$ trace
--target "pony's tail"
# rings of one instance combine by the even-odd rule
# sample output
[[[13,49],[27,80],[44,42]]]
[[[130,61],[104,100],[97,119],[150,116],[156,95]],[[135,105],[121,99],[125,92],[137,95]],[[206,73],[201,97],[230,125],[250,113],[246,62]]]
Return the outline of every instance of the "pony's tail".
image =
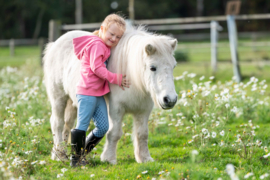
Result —
[[[50,42],[48,43],[47,43],[43,52],[43,63],[44,63],[48,53],[52,46],[53,46],[54,42]]]
[[[47,43],[43,52],[43,56],[42,61],[43,66],[44,66],[50,62],[48,62],[50,58],[50,56],[49,58],[50,54],[50,49],[51,51],[53,44],[54,46],[54,42],[49,42],[51,43]]]

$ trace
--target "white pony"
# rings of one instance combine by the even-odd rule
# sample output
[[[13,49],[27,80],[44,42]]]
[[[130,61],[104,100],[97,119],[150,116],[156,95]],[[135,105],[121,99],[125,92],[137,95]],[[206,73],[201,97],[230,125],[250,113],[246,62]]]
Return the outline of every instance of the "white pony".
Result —
[[[150,155],[148,147],[148,119],[154,105],[163,109],[168,109],[173,108],[177,100],[177,95],[175,91],[173,72],[173,68],[177,65],[173,53],[178,41],[167,36],[158,35],[147,32],[144,28],[140,27],[136,28],[130,26],[126,31],[116,47],[112,50],[108,68],[112,72],[117,73],[126,74],[131,83],[130,87],[123,90],[118,85],[110,84],[110,88],[111,92],[105,96],[109,115],[109,129],[106,136],[106,142],[101,156],[101,160],[116,164],[116,151],[117,143],[122,135],[122,122],[123,116],[127,113],[134,115],[133,136],[135,158],[138,163],[150,161],[153,161]],[[54,146],[52,152],[52,159],[58,159],[61,154],[57,154],[61,149],[61,143],[67,140],[76,119],[77,110],[76,87],[79,78],[80,62],[74,54],[72,40],[77,37],[87,35],[91,35],[91,33],[84,31],[71,31],[61,36],[56,42],[48,44],[45,50],[43,61],[44,63],[44,76],[47,93],[51,104],[52,112],[50,120],[54,142]]]

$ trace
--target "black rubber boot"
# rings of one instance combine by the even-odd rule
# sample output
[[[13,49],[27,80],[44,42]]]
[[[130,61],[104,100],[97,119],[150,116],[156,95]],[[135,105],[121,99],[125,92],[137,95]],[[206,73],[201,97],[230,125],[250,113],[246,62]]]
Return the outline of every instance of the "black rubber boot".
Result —
[[[86,163],[83,159],[82,156],[84,155],[84,151],[85,143],[86,132],[81,130],[76,129],[72,129],[71,132],[71,149],[72,147],[71,153],[72,153],[70,161],[70,166],[74,167],[78,166],[82,166],[86,165]]]
[[[93,134],[92,130],[88,135],[86,139],[86,146],[85,148],[86,154],[90,153],[97,144],[101,141],[103,137],[97,137]]]

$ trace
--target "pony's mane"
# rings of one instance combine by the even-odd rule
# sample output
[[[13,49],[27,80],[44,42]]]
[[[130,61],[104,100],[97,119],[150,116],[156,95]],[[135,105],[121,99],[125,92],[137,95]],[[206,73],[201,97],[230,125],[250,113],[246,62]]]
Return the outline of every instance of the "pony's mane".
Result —
[[[168,59],[168,63],[172,64],[176,63],[174,61],[169,62],[173,53],[172,45],[170,43],[170,37],[162,35],[155,34],[147,31],[147,29],[143,26],[134,27],[132,26],[128,26],[123,36],[116,47],[112,51],[112,56],[110,57],[109,64],[110,70],[115,73],[128,75],[126,76],[131,82],[132,86],[136,86],[138,90],[145,91],[141,88],[146,86],[141,80],[143,75],[144,70],[143,61],[145,58],[146,54],[144,53],[146,45],[149,44],[153,45],[156,49],[156,53],[157,53]],[[165,57],[168,56],[168,58]]]

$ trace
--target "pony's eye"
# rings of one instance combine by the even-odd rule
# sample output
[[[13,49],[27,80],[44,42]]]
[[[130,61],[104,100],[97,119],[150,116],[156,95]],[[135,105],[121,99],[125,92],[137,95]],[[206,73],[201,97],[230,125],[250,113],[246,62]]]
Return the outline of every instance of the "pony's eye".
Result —
[[[156,67],[152,66],[150,68],[151,71],[156,71]]]

